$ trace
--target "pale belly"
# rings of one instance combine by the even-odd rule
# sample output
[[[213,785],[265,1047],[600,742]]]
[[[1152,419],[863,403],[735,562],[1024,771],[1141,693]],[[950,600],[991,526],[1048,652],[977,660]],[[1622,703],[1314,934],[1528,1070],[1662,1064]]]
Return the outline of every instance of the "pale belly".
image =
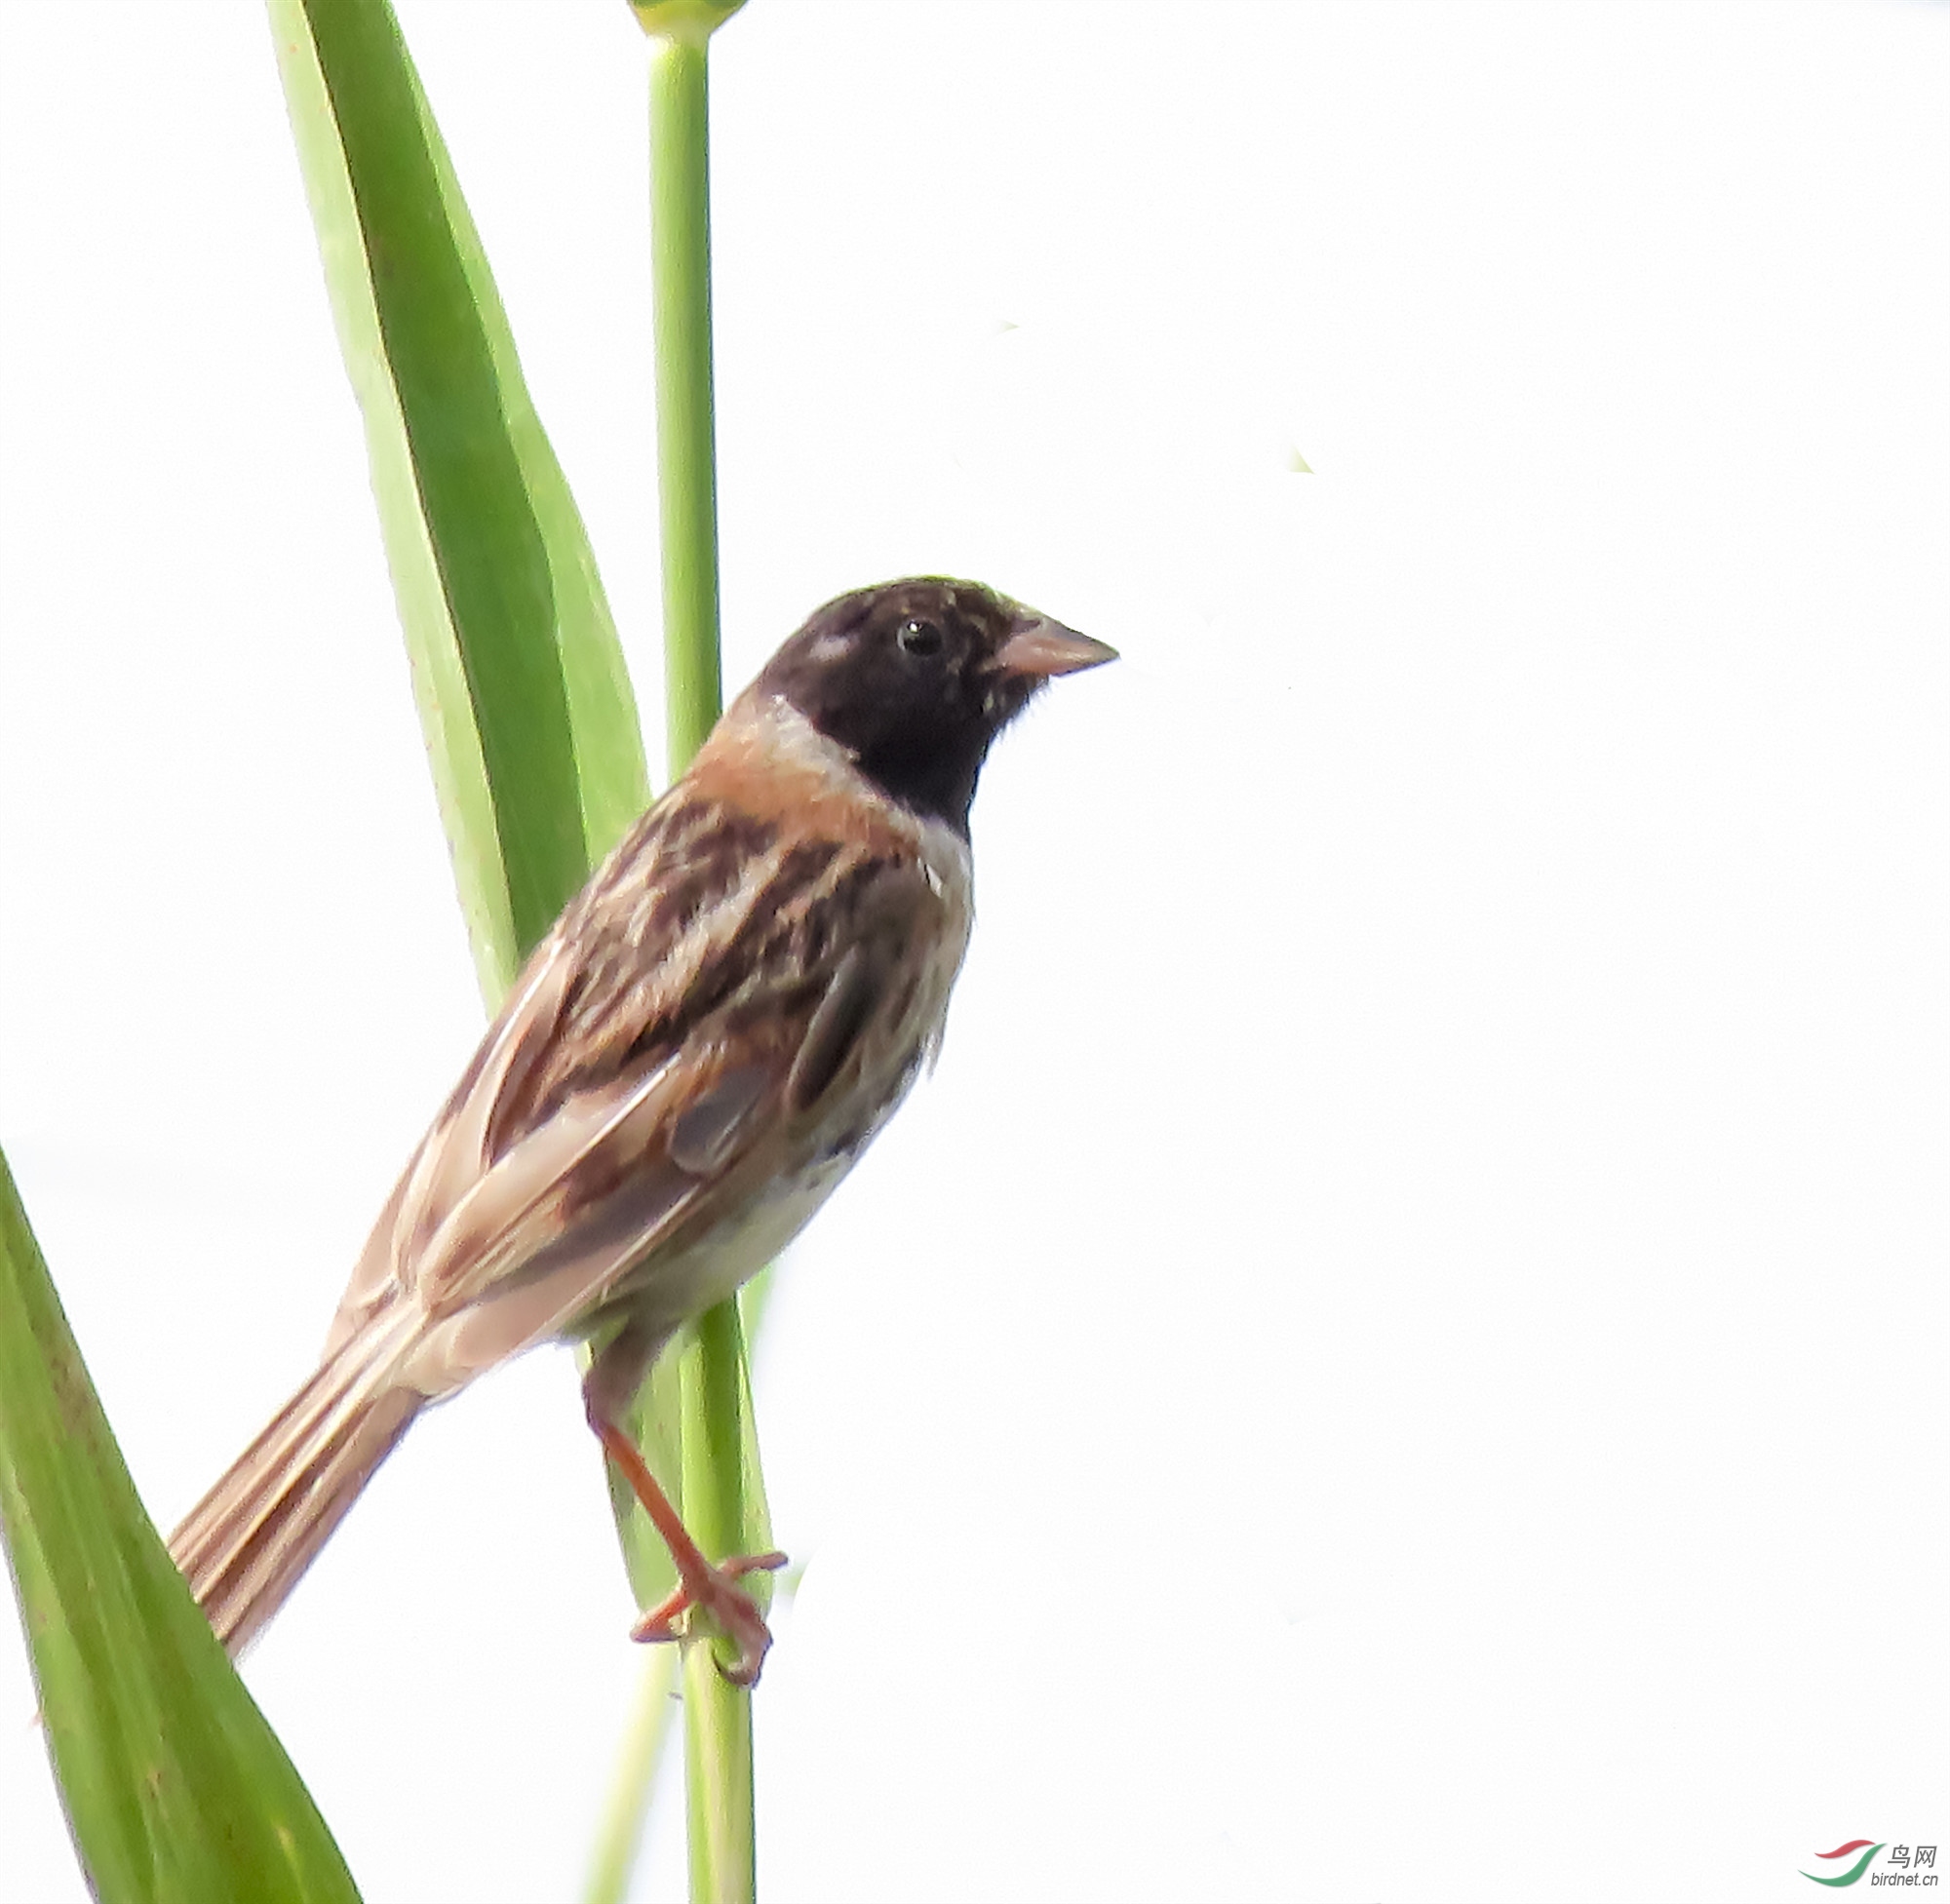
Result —
[[[649,1284],[627,1294],[618,1307],[671,1331],[686,1319],[724,1300],[784,1250],[815,1215],[853,1165],[857,1152],[831,1158],[779,1184],[736,1218],[721,1224],[670,1261],[658,1263]]]

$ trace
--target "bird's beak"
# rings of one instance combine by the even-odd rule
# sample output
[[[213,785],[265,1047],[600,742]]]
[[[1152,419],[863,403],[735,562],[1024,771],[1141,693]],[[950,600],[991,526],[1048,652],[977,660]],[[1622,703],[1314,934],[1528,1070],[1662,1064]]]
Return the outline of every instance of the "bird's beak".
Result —
[[[1023,611],[996,655],[997,666],[1008,675],[1040,680],[1089,669],[1118,658],[1115,649],[1039,614]]]

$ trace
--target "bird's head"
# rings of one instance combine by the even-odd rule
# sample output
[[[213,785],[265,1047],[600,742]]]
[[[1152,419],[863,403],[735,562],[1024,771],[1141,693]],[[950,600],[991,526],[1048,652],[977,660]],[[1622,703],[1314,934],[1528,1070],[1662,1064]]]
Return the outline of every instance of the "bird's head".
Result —
[[[964,835],[980,768],[995,736],[1050,679],[1115,659],[1115,651],[978,583],[917,576],[852,592],[826,603],[780,648],[754,684],[758,692],[785,700],[820,732],[841,747],[881,790],[913,810],[947,821]]]

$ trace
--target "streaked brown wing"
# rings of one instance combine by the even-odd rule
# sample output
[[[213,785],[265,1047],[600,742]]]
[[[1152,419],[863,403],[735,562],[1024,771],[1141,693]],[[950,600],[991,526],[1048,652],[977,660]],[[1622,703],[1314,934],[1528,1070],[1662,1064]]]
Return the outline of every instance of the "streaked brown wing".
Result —
[[[571,1099],[543,1126],[497,1160],[436,1235],[419,1267],[416,1294],[432,1324],[410,1366],[417,1386],[442,1393],[537,1341],[561,1334],[599,1307],[629,1272],[678,1232],[723,1204],[740,1162],[761,1169],[766,1137],[778,1129],[779,1067],[724,1069],[721,1055],[708,1050],[661,1066],[639,1083],[620,1080]],[[687,1168],[682,1138],[688,1118],[702,1115],[716,1127],[706,1168]],[[673,1327],[687,1306],[675,1291]]]
[[[756,1145],[798,1118],[839,1076],[888,987],[899,990],[900,952],[931,899],[922,871],[901,856],[792,834],[707,802],[673,800],[653,809],[541,946],[408,1169],[373,1232],[334,1327],[342,1335],[376,1304],[409,1294],[433,1324],[413,1375],[438,1393],[596,1308],[631,1265],[694,1218],[703,1223]]]

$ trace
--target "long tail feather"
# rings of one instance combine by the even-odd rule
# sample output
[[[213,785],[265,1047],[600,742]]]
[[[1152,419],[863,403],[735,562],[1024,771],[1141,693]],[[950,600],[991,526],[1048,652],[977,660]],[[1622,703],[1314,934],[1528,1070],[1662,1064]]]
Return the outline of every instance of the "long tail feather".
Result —
[[[411,1328],[406,1317],[380,1315],[337,1347],[199,1502],[171,1538],[170,1550],[219,1638],[234,1655],[243,1650],[279,1608],[426,1400],[396,1381],[400,1350]]]

